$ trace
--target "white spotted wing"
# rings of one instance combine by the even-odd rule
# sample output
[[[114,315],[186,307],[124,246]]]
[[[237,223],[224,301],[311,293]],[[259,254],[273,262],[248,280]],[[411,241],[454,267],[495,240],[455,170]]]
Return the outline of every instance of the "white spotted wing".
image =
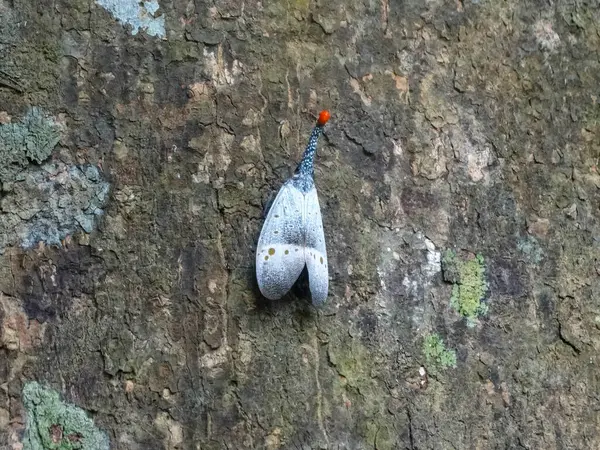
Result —
[[[309,284],[313,303],[317,305],[322,303],[326,300],[328,291],[328,265],[324,233],[320,208],[316,189],[314,186],[304,197],[305,212],[304,217],[305,245],[305,260],[307,265],[309,278]]]
[[[313,303],[318,305],[326,300],[328,289],[328,280],[327,259],[324,235],[316,188],[314,186],[306,195],[297,189],[290,180],[283,185],[267,215],[258,243],[256,255],[256,270],[258,283],[261,293],[270,300],[279,299],[288,292],[295,282],[306,264],[308,269],[310,289]]]
[[[293,186],[292,182],[288,181],[280,189],[268,213],[259,238],[256,255],[256,271],[258,283],[261,293],[267,298],[273,300],[279,299],[288,292],[302,271],[305,265],[303,244],[304,240],[302,214],[304,199],[304,195]]]

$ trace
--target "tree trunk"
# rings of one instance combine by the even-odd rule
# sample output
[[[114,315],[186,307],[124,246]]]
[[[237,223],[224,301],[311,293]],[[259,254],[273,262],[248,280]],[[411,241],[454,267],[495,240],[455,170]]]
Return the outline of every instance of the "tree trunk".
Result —
[[[126,449],[569,449],[600,448],[599,420],[600,278],[600,57],[600,8],[597,2],[364,0],[319,1],[262,1],[0,0],[0,449]],[[314,165],[329,258],[329,297],[323,306],[314,308],[302,282],[281,301],[263,300],[255,282],[255,251],[268,197],[293,173],[321,108],[331,112]]]

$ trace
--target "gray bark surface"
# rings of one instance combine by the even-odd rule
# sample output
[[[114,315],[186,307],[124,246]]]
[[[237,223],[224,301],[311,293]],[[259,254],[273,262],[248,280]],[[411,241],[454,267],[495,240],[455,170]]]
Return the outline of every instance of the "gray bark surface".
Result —
[[[600,7],[596,1],[288,0],[197,0],[153,3],[132,1],[0,0],[0,421],[0,449],[74,448],[157,449],[600,449],[600,173]],[[262,300],[255,281],[254,254],[267,200],[294,171],[320,109],[333,113],[318,147],[315,170],[329,256],[330,296],[321,308],[312,307],[303,284],[277,303]]]

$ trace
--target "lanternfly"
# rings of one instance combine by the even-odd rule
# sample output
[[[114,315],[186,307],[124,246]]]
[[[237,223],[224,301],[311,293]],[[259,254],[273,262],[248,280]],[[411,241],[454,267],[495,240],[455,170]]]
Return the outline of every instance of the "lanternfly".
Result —
[[[330,117],[329,111],[321,111],[316,125],[313,129],[302,159],[292,178],[285,182],[279,191],[268,213],[259,238],[256,255],[256,271],[258,283],[261,293],[270,300],[278,300],[289,291],[306,265],[308,270],[309,284],[313,304],[317,305],[326,301],[328,290],[328,265],[321,213],[315,184],[313,163],[318,139]]]

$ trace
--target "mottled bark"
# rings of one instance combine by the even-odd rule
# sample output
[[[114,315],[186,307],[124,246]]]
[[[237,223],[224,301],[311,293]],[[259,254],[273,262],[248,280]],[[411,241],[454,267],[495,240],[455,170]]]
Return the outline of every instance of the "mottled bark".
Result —
[[[0,388],[0,448],[87,448],[105,448],[105,435],[114,449],[403,449],[600,448],[599,422],[600,278],[600,55],[600,5],[594,1],[537,1],[307,0],[73,1],[0,0]],[[254,277],[254,254],[266,201],[296,166],[319,110],[332,112],[316,158],[315,177],[320,196],[329,258],[330,294],[324,307],[312,308],[302,286],[277,303],[261,299]]]

